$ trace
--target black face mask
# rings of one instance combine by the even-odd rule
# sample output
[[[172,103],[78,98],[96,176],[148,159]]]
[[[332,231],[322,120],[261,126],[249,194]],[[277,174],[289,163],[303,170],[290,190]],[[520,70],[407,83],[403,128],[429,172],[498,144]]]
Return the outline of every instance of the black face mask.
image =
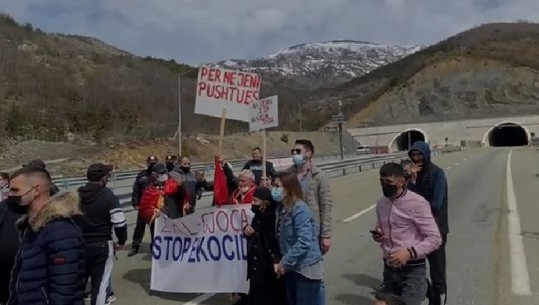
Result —
[[[396,195],[398,191],[398,187],[395,185],[393,185],[385,183],[381,183],[383,195],[388,198],[392,197]]]
[[[168,171],[172,171],[174,168],[174,164],[167,164],[166,167]]]
[[[190,171],[190,167],[180,166],[181,170],[185,173],[189,173]]]
[[[261,212],[261,208],[260,205],[251,205],[251,209],[253,213],[257,214]]]
[[[28,205],[21,205],[22,201],[22,196],[8,196],[8,197],[5,201],[5,202],[7,206],[10,211],[16,214],[27,214],[28,211],[30,206]]]

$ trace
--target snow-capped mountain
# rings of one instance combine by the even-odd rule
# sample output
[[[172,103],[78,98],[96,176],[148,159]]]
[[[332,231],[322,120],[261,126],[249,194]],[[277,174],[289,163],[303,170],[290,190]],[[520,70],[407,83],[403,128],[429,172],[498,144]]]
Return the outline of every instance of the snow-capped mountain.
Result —
[[[252,59],[240,60],[228,60],[218,63],[217,65],[228,68],[282,76],[286,78],[292,78],[302,83],[315,87],[325,87],[334,86],[363,75],[383,65],[390,63],[420,50],[424,46],[389,46],[368,42],[345,40],[338,40],[318,43],[308,43],[294,46],[270,56]]]

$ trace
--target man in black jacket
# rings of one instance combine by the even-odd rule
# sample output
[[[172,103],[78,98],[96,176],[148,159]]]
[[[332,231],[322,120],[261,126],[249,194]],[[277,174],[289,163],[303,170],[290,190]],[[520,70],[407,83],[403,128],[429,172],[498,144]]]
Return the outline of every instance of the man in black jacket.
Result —
[[[197,197],[197,181],[195,175],[191,170],[191,160],[189,156],[179,156],[178,160],[177,165],[174,170],[170,172],[171,177],[175,179],[179,179],[183,185],[184,189],[187,193],[187,200],[189,203],[190,207],[187,211],[188,215],[189,214],[193,213],[195,209]]]
[[[430,203],[433,216],[438,226],[442,239],[442,245],[435,251],[428,255],[431,285],[429,285],[429,290],[428,295],[429,301],[429,305],[437,305],[446,304],[447,300],[446,263],[446,258],[445,247],[449,231],[448,218],[448,191],[447,180],[444,171],[431,161],[431,151],[429,145],[423,141],[419,141],[414,143],[408,153],[410,158],[413,163],[412,170],[412,176],[408,185],[409,189],[425,198]]]
[[[158,157],[152,155],[147,158],[147,169],[140,172],[137,176],[133,185],[132,199],[131,203],[134,209],[138,209],[138,206],[144,190],[151,182],[152,169],[154,165],[158,162]],[[146,226],[146,222],[142,219],[140,214],[137,212],[137,219],[136,224],[133,235],[132,250],[128,253],[128,257],[135,255],[139,252],[139,249],[142,242],[145,231]]]
[[[104,304],[107,296],[106,292],[112,269],[114,258],[114,244],[112,240],[112,229],[113,227],[120,246],[124,245],[127,239],[127,226],[125,217],[120,205],[118,197],[106,186],[110,173],[113,169],[112,166],[97,163],[91,165],[87,171],[87,175],[88,183],[78,189],[83,215],[79,221],[85,245],[86,265],[86,278],[91,277],[91,305]]]
[[[263,173],[263,160],[262,151],[260,147],[255,147],[252,152],[252,160],[247,161],[245,165],[243,166],[242,170],[246,169],[250,170],[254,173],[255,177],[255,185],[260,186],[261,181]],[[272,162],[266,160],[266,175],[272,180],[276,177],[276,173]]]

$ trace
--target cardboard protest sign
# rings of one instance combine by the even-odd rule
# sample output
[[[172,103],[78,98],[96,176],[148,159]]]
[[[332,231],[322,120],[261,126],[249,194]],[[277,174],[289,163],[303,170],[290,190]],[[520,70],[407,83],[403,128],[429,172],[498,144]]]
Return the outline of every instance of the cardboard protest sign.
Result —
[[[253,215],[250,209],[250,205],[241,204],[209,208],[196,211],[192,214],[181,218],[172,220],[163,215],[156,219],[152,253],[151,290],[164,292],[185,293],[228,293],[235,292],[248,293],[247,268],[247,245],[242,229],[251,222]]]
[[[194,113],[216,117],[222,117],[222,110],[227,108],[227,114],[226,119],[230,119],[249,122],[250,116],[250,106],[252,102],[259,99],[259,95],[261,83],[261,76],[257,74],[253,73],[201,66],[199,69]]]
[[[255,101],[251,104],[251,111],[250,116],[249,127],[250,131],[256,131],[274,127],[278,126],[278,96],[272,96],[266,98]]]

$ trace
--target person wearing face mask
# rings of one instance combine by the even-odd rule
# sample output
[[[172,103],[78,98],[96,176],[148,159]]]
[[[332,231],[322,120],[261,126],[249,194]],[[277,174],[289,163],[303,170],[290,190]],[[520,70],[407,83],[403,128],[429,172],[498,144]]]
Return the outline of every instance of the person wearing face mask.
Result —
[[[232,194],[234,204],[251,204],[253,200],[253,194],[256,187],[254,180],[255,175],[252,171],[248,170],[242,170],[238,176],[238,186],[236,190]]]
[[[324,276],[324,271],[318,234],[319,230],[314,219],[312,211],[303,199],[303,192],[296,173],[289,171],[278,173],[271,191],[273,200],[280,202],[276,212],[277,216],[276,232],[282,256],[280,262],[274,265],[274,271],[280,276],[284,276],[287,297],[289,305],[320,305],[321,301],[320,296],[321,283]]]
[[[139,208],[139,213],[144,220],[150,227],[152,241],[154,234],[154,220],[163,213],[172,219],[175,219],[183,216],[183,211],[189,208],[185,191],[181,183],[170,177],[164,164],[158,163],[152,168],[152,180],[150,184],[145,190],[142,196]]]
[[[44,170],[46,170],[46,163],[43,161],[39,159],[36,159],[31,161],[27,164],[23,166],[26,167],[33,167],[40,168]],[[59,193],[59,188],[53,183],[52,182],[50,189],[50,196],[52,196],[58,193]]]
[[[322,253],[324,255],[329,251],[331,244],[332,206],[332,198],[329,180],[324,173],[314,164],[313,159],[315,150],[312,141],[305,139],[299,139],[295,141],[295,145],[291,152],[293,161],[292,171],[296,172],[304,195],[304,199],[312,211],[319,234],[318,236]],[[325,281],[322,279],[320,293],[320,305],[326,305],[326,290]]]
[[[244,235],[247,236],[247,255],[248,269],[247,278],[250,284],[249,293],[247,299],[247,304],[252,305],[287,305],[286,295],[283,280],[275,274],[273,266],[279,262],[281,258],[279,246],[275,233],[276,207],[276,203],[272,198],[270,189],[263,187],[256,187],[253,194],[253,199],[251,208],[254,214],[251,224],[247,226],[243,229]]]
[[[110,280],[114,258],[115,245],[113,241],[111,232],[113,228],[119,245],[123,246],[127,240],[127,226],[125,217],[118,198],[110,189],[106,187],[110,174],[113,170],[112,166],[100,163],[96,163],[89,166],[87,170],[87,175],[88,183],[78,189],[80,201],[81,210],[83,214],[78,221],[81,228],[85,245],[86,279],[91,278],[91,305],[101,304],[105,304],[108,299],[112,298],[112,294],[107,296],[106,289]]]
[[[158,162],[158,157],[152,155],[147,158],[146,166],[148,167],[146,169],[138,173],[136,177],[133,185],[132,198],[131,203],[134,209],[138,209],[138,208],[143,192],[150,183],[151,181],[152,169],[154,165]],[[141,215],[137,211],[137,219],[133,235],[132,250],[126,255],[130,257],[137,254],[138,252],[144,236],[146,226],[146,222],[142,219]]]
[[[10,285],[10,295],[7,305],[69,304],[80,305],[84,304],[84,243],[80,227],[73,218],[81,214],[79,206],[79,197],[77,192],[62,192],[50,198],[51,176],[46,170],[40,168],[26,167],[17,171],[11,176],[9,197],[5,202],[10,210],[18,214],[24,214],[18,222],[18,227],[21,232],[21,247],[15,260]]]
[[[441,305],[447,303],[446,259],[445,247],[449,231],[448,218],[448,192],[447,179],[444,170],[434,164],[431,160],[431,153],[428,143],[421,141],[417,141],[412,146],[408,154],[413,163],[412,168],[412,176],[408,188],[422,196],[429,202],[432,213],[442,236],[442,244],[440,248],[428,256],[430,277],[428,296],[429,300],[429,305]]]
[[[174,170],[176,161],[176,156],[172,155],[167,155],[165,158],[165,165],[167,169],[168,172],[170,172]]]
[[[191,159],[187,156],[181,156],[178,158],[178,162],[173,172],[169,173],[177,179],[175,175],[178,175],[181,182],[188,194],[187,200],[190,207],[187,211],[188,215],[194,212],[196,206],[197,182],[195,175],[191,170]]]
[[[396,163],[388,163],[381,167],[379,173],[383,196],[376,203],[376,213],[377,217],[375,229],[371,231],[373,239],[381,245],[384,263],[384,285],[382,291],[386,293],[391,293],[401,296],[407,305],[420,305],[425,298],[427,287],[426,264],[426,257],[440,246],[442,242],[441,236],[427,201],[421,196],[407,189],[402,166]]]

